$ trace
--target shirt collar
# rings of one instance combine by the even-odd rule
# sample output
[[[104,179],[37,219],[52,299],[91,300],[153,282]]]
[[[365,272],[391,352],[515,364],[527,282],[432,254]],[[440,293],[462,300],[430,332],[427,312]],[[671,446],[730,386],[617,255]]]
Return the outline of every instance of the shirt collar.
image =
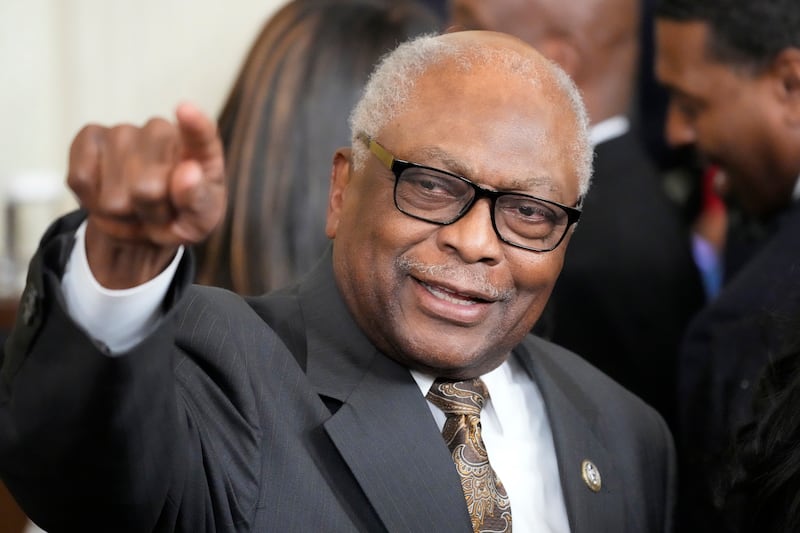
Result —
[[[503,418],[502,413],[497,412],[497,404],[505,405],[508,410],[509,401],[505,396],[514,380],[515,373],[524,372],[516,361],[512,356],[499,366],[486,374],[480,376],[488,390],[489,394],[489,400],[486,405],[486,410],[491,412],[496,419],[495,423],[499,432],[503,433]],[[409,371],[420,389],[423,396],[426,396],[430,388],[433,384],[436,378],[435,376],[410,369]]]
[[[412,376],[420,389],[421,392],[425,397],[435,380],[435,377],[431,375],[423,373],[419,371],[413,370],[409,370]]]
[[[511,381],[512,377],[512,370],[509,362],[510,358],[493,370],[481,376],[489,391],[490,397],[492,396],[492,390],[500,388],[503,384]],[[408,369],[420,389],[421,393],[425,396],[437,377],[416,370]]]
[[[594,146],[621,136],[628,132],[630,128],[630,124],[628,118],[622,115],[617,115],[601,121],[591,126],[589,133],[589,139],[593,147]]]

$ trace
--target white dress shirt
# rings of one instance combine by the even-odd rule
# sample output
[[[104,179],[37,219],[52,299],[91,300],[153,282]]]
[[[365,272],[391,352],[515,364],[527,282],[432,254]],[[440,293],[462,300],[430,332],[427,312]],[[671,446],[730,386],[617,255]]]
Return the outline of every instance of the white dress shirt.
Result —
[[[481,377],[489,391],[489,398],[481,412],[481,431],[491,465],[504,485],[510,498],[513,532],[569,532],[569,528],[552,434],[543,399],[537,386],[526,371],[514,357],[510,357],[505,363]],[[410,372],[425,396],[436,378],[413,370]],[[445,414],[432,403],[428,402],[431,411],[441,431],[445,421]]]
[[[62,279],[62,290],[70,316],[94,338],[104,343],[110,350],[110,355],[120,355],[146,337],[161,317],[160,306],[169,288],[183,253],[183,246],[179,249],[170,265],[157,277],[140,286],[123,290],[112,290],[104,288],[96,281],[89,267],[85,249],[85,235],[86,221],[76,231],[75,242]]]
[[[612,140],[625,134],[630,130],[630,123],[628,118],[623,115],[616,115],[592,125],[589,131],[589,139],[593,147],[604,142]]]
[[[568,523],[553,439],[543,400],[537,386],[520,364],[513,358],[482,377],[491,395],[481,414],[482,433],[491,463],[506,488],[511,504],[514,532],[558,533],[569,532]],[[91,336],[105,344],[113,356],[121,355],[140,341],[154,328],[161,316],[160,305],[168,290],[183,252],[182,247],[172,262],[160,275],[143,285],[125,290],[110,290],[101,286],[92,275],[85,253],[85,221],[76,233],[76,241],[62,279],[62,288],[69,313]],[[436,378],[411,371],[424,396]],[[445,419],[444,413],[429,403],[432,414],[441,430]]]
[[[792,197],[793,201],[795,201],[800,200],[800,176],[798,176],[798,178],[795,184]]]

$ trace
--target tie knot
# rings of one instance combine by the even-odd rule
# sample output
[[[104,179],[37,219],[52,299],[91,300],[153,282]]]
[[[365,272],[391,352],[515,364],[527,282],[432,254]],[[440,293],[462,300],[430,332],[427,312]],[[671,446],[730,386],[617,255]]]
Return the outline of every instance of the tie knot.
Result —
[[[488,391],[483,381],[479,378],[462,381],[452,381],[437,379],[428,392],[426,398],[440,409],[447,415],[479,415],[481,410],[489,396]]]

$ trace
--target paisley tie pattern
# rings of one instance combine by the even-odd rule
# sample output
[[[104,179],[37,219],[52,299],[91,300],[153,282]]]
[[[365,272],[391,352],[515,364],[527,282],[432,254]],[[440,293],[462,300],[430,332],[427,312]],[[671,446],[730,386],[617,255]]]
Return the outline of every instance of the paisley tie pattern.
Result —
[[[511,515],[510,502],[504,487],[489,463],[488,456],[481,436],[480,413],[488,396],[488,390],[480,378],[466,381],[454,381],[436,380],[426,397],[432,403],[444,412],[447,416],[442,432],[460,477],[474,533],[485,532],[511,532]]]

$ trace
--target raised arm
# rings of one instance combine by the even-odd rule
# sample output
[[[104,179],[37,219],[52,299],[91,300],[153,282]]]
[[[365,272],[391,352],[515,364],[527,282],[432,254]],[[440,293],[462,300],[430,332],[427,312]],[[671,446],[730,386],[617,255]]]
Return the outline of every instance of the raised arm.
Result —
[[[180,509],[202,521],[207,511],[200,496],[182,502],[188,487],[202,493],[207,479],[196,421],[190,421],[191,400],[181,396],[174,373],[178,360],[186,355],[175,346],[175,327],[169,315],[122,357],[109,357],[108,349],[70,316],[60,281],[80,217],[69,215],[52,226],[33,260],[17,323],[0,357],[0,475],[28,514],[48,530],[87,530],[142,531],[177,523]],[[101,285],[112,290],[139,286],[161,273],[181,245],[201,241],[223,215],[225,200],[222,148],[214,123],[190,105],[179,106],[175,122],[154,118],[142,127],[123,125],[113,127],[87,126],[77,135],[71,147],[68,181],[86,215],[85,249],[90,271]],[[185,288],[191,277],[185,265],[178,269],[179,286]],[[170,303],[182,289],[169,290]]]

